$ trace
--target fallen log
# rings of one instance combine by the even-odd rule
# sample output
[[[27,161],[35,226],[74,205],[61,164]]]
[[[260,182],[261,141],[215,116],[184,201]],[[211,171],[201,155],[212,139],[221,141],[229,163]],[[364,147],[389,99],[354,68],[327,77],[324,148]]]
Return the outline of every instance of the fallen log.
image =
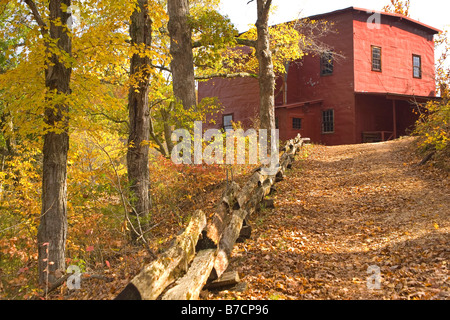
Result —
[[[144,268],[125,288],[114,300],[154,300],[161,294],[166,287],[172,283],[179,277],[187,271],[189,263],[194,259],[195,253],[195,248],[200,235],[206,224],[206,216],[200,209],[194,213],[189,224],[183,233],[177,237],[172,245],[159,257]]]
[[[221,239],[219,244],[217,256],[214,263],[215,277],[220,278],[227,268],[229,264],[229,257],[238,238],[244,221],[248,214],[247,210],[240,209],[233,212],[232,218],[224,231],[223,237]]]
[[[239,208],[243,208],[252,196],[257,190],[259,188],[260,188],[268,177],[268,176],[261,173],[262,172],[256,171],[250,178],[244,186],[236,196],[238,204],[239,204]]]
[[[234,271],[228,271],[230,272],[225,272],[220,278],[208,283],[204,286],[204,289],[211,290],[215,290],[220,289],[225,287],[225,288],[237,285],[240,281],[239,275],[238,272]]]
[[[252,227],[249,223],[247,219],[244,219],[243,224],[238,238],[236,241],[237,243],[244,242],[246,241],[244,240],[250,239],[252,231]]]
[[[304,145],[305,144],[309,144],[311,141],[311,139],[309,138],[301,138],[301,139]]]
[[[272,177],[269,177],[265,180],[264,181],[261,186],[262,193],[262,197],[258,200],[261,201],[262,201],[262,199],[270,193],[270,188],[275,184],[276,180],[276,178],[271,176]]]
[[[431,160],[436,153],[436,151],[434,151],[430,153],[426,156],[424,158],[419,164],[418,162],[418,166],[422,166],[426,164],[427,162]]]
[[[218,205],[215,213],[212,219],[207,225],[206,230],[206,237],[217,245],[219,242],[223,231],[230,218],[231,213],[233,209],[238,207],[237,201],[236,199],[237,195],[241,190],[240,186],[235,182],[233,181],[224,193],[221,201]]]
[[[162,300],[197,300],[201,291],[208,279],[214,265],[214,258],[216,253],[216,249],[208,249],[198,252],[187,273],[183,277],[176,281],[176,285],[170,289],[163,295]]]
[[[293,161],[293,160],[289,155],[285,154],[283,154],[282,158],[280,160],[280,168],[281,166],[280,173],[281,171],[283,175],[285,171],[285,170],[289,168],[291,165]]]

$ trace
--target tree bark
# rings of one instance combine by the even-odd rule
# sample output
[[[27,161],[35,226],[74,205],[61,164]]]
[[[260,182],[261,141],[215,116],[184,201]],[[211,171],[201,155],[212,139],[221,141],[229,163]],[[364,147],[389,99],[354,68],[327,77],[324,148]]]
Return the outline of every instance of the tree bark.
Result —
[[[177,280],[174,287],[170,289],[162,296],[162,300],[198,300],[202,289],[207,282],[209,276],[214,266],[214,259],[217,249],[207,249],[198,252],[187,272],[183,277]]]
[[[160,112],[164,123],[164,137],[166,144],[168,152],[168,157],[170,157],[173,149],[174,145],[172,141],[172,128],[170,124],[171,116],[171,114],[173,110],[173,102],[171,102],[168,108],[168,110],[164,108],[161,108]]]
[[[221,277],[208,283],[204,286],[204,289],[211,290],[215,290],[223,288],[228,288],[236,285],[240,282],[240,278],[238,272],[234,271],[229,271],[224,273]]]
[[[38,265],[39,279],[40,284],[46,283],[48,274],[48,279],[51,284],[56,278],[54,274],[56,270],[65,271],[65,248],[67,229],[67,187],[66,183],[67,171],[67,157],[69,146],[68,126],[69,127],[68,105],[63,102],[59,102],[54,105],[51,101],[52,97],[48,97],[49,106],[45,110],[44,119],[48,132],[44,135],[43,158],[42,205],[42,214],[38,232],[38,253],[39,261]],[[50,21],[49,32],[50,39],[56,41],[59,54],[52,53],[47,64],[45,72],[45,83],[48,93],[52,95],[67,95],[71,93],[70,86],[71,68],[60,60],[60,56],[70,56],[72,49],[71,38],[66,27],[54,23],[58,18],[64,25],[70,16],[68,12],[63,12],[61,5],[70,6],[72,0],[50,0],[49,5],[49,17]],[[43,34],[47,34],[46,27],[42,25],[42,18],[40,24]],[[32,9],[34,15],[40,16],[38,12]],[[30,6],[35,4],[31,1],[27,1]]]
[[[128,178],[130,186],[131,200],[130,202],[133,209],[133,215],[138,220],[143,217],[147,217],[151,206],[149,195],[149,166],[148,162],[149,148],[148,142],[150,137],[150,114],[148,98],[150,78],[150,69],[151,59],[146,55],[134,54],[131,59],[130,74],[133,84],[129,90],[128,101],[130,129],[128,143],[127,162]],[[136,46],[142,46],[146,49],[150,48],[152,39],[151,35],[152,21],[148,14],[148,0],[138,0],[136,8],[131,17],[130,31],[131,45]],[[132,240],[136,240],[142,233],[141,226],[138,221],[131,232]]]
[[[170,37],[170,53],[172,57],[171,67],[173,82],[173,89],[175,97],[183,104],[184,109],[188,110],[193,108],[195,109],[197,104],[193,58],[191,34],[191,28],[188,22],[189,12],[189,0],[168,0],[168,12],[169,16],[168,29]]]
[[[270,50],[270,40],[268,22],[270,8],[272,0],[257,0],[257,20],[256,24],[257,32],[257,38],[256,53],[259,64],[259,76],[260,98],[260,128],[268,130],[275,129],[275,118],[274,99],[275,77],[273,67],[272,54]]]

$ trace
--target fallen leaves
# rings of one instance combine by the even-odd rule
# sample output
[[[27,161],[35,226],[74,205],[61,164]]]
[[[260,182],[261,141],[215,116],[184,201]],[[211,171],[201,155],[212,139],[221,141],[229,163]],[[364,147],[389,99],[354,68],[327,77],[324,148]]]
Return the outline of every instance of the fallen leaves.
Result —
[[[295,163],[292,170],[288,171],[286,179],[278,184],[275,199],[276,209],[265,209],[251,218],[253,230],[251,239],[234,247],[230,269],[238,271],[242,281],[248,283],[248,289],[242,292],[228,291],[217,293],[207,292],[201,296],[205,299],[291,299],[450,299],[448,263],[449,259],[449,222],[448,205],[450,198],[450,180],[440,172],[413,165],[418,162],[408,152],[409,139],[389,143],[332,147],[308,146],[310,159]],[[81,290],[69,291],[64,284],[60,292],[50,297],[54,299],[113,299],[148,261],[146,250],[129,247],[119,237],[108,241],[107,245],[99,242],[87,242],[84,247],[92,255],[98,251],[106,256],[101,256],[103,263],[88,271],[113,277],[115,281],[107,282],[97,278],[82,282]],[[176,223],[180,218],[175,215],[154,216],[154,223],[159,225],[153,231],[152,249],[164,247],[183,226]],[[212,190],[192,205],[192,209],[203,208],[209,213],[213,211],[221,190]],[[381,290],[371,290],[367,288],[368,267],[373,265],[380,267]],[[22,285],[31,272],[24,268],[11,285]],[[82,232],[92,237],[91,228]],[[3,250],[15,247],[10,245]]]
[[[295,163],[285,180],[277,184],[276,209],[262,212],[253,217],[254,229],[251,239],[235,247],[230,268],[239,272],[242,281],[247,282],[249,289],[244,293],[224,292],[208,295],[209,299],[414,299],[450,299],[448,263],[449,257],[449,214],[447,205],[450,199],[449,181],[445,173],[414,166],[417,161],[409,152],[410,138],[386,143],[331,147],[313,146],[308,160]],[[367,268],[372,265],[379,266],[381,275],[381,290],[371,290],[367,288]]]

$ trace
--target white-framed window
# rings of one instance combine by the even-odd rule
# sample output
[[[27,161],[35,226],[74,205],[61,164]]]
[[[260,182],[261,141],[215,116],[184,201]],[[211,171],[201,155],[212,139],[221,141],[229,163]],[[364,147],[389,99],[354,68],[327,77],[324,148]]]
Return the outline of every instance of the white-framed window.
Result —
[[[327,52],[321,55],[321,76],[323,76],[332,75],[334,70],[333,53],[331,52]]]
[[[233,130],[232,121],[233,123],[233,114],[226,114],[228,115],[223,115],[223,128],[225,131],[228,130]]]
[[[377,46],[373,46],[371,47],[372,53],[372,71],[382,72],[382,48]]]
[[[415,55],[414,53],[413,58],[413,77],[416,78],[422,78],[422,65],[421,56],[419,55]]]
[[[334,110],[332,109],[328,109],[330,110],[326,110],[322,111],[322,132],[325,133],[334,133],[335,130],[334,125]]]

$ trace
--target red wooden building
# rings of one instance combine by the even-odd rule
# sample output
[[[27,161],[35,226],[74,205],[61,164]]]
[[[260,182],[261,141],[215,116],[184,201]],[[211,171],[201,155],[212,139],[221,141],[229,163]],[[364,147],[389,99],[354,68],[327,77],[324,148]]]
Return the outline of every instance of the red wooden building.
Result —
[[[359,8],[351,7],[345,9],[310,17],[313,21],[323,19],[333,23],[337,33],[328,34],[321,41],[329,45],[333,52],[339,52],[345,58],[337,60],[332,58],[332,53],[319,56],[308,55],[300,60],[290,64],[285,84],[282,77],[278,77],[276,92],[283,91],[276,99],[276,119],[280,134],[280,139],[285,140],[300,134],[305,137],[309,137],[314,142],[328,145],[347,144],[385,140],[407,134],[417,119],[414,113],[414,101],[423,102],[436,96],[435,87],[434,36],[439,30],[407,17],[397,14],[375,12]],[[259,86],[257,80],[249,78],[231,79],[216,79],[199,83],[199,99],[206,97],[218,97],[225,108],[223,114],[216,120],[217,126],[225,128],[230,127],[230,121],[241,121],[245,128],[250,128],[259,111]]]

